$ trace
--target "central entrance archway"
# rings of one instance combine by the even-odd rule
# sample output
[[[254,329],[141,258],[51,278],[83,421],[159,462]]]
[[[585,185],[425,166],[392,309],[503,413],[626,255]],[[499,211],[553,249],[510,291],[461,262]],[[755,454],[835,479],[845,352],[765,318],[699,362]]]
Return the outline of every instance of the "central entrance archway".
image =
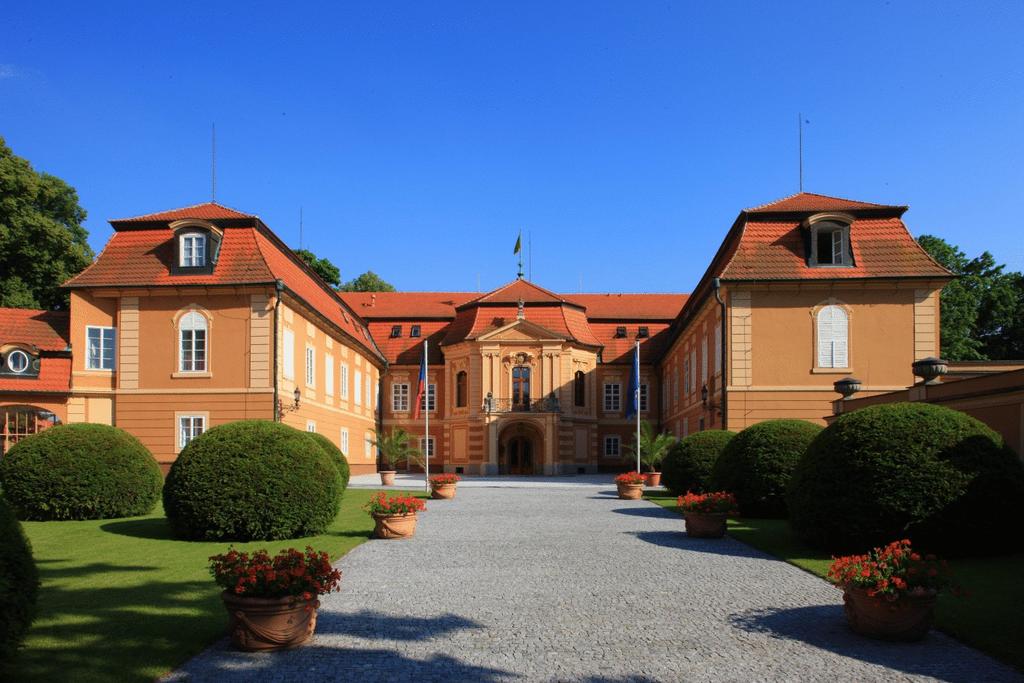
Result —
[[[501,431],[499,441],[499,473],[513,475],[535,475],[542,471],[543,438],[539,429],[530,423],[522,422],[517,422],[507,426]]]

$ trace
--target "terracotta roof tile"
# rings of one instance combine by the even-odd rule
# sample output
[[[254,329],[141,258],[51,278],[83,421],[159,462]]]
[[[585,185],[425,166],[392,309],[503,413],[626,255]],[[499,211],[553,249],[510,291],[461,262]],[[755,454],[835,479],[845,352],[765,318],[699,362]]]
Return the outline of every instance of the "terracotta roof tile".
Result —
[[[644,323],[649,329],[649,339],[636,339],[638,325],[627,325],[627,335],[623,339],[615,336],[616,328],[620,326],[613,322],[591,322],[591,327],[599,343],[603,345],[602,358],[602,363],[631,363],[633,350],[636,342],[640,341],[640,354],[641,362],[647,363],[656,361],[665,349],[665,343],[668,337],[669,323]]]
[[[32,392],[65,393],[70,391],[71,364],[71,357],[47,357],[40,357],[40,372],[37,378],[24,378],[0,377],[0,392]]]
[[[30,309],[0,308],[0,345],[15,342],[31,345],[45,351],[64,351],[69,345],[69,315],[67,311],[50,311]]]
[[[190,206],[133,217],[110,220],[111,224],[150,222],[170,222],[183,219],[193,219],[208,220],[257,218],[252,214],[248,214],[214,202],[207,202]]]
[[[574,303],[573,301],[526,280],[516,279],[494,290],[465,303],[463,306],[479,303],[493,304],[498,303],[517,303],[520,299],[527,303]]]
[[[676,317],[688,298],[688,294],[675,294],[585,293],[587,294],[572,294],[572,301],[586,308],[587,319],[638,320],[670,320]]]
[[[339,292],[339,296],[357,313],[365,319],[417,319],[438,318],[451,319],[455,317],[455,308],[480,295],[476,293],[456,292]]]
[[[747,213],[796,212],[838,211],[892,209],[902,211],[907,207],[893,206],[853,200],[812,193],[802,192],[764,204],[743,210]]]

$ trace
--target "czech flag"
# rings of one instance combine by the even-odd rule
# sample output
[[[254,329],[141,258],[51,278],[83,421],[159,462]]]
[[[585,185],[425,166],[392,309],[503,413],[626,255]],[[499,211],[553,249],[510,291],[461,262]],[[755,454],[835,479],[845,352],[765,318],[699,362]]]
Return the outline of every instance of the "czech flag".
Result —
[[[420,369],[417,392],[414,405],[413,414],[413,420],[419,419],[420,410],[424,395],[427,391],[427,343],[424,339],[423,355]]]

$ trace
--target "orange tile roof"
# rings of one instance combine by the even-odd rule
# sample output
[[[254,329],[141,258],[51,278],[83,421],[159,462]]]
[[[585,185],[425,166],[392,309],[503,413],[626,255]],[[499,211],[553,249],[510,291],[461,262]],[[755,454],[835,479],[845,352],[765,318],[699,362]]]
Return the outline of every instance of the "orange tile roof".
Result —
[[[688,298],[688,294],[676,294],[587,293],[572,295],[572,301],[586,308],[587,319],[636,320],[670,320],[676,317]]]
[[[478,293],[452,292],[338,292],[339,296],[364,319],[405,319],[412,320],[432,318],[453,319],[456,307],[478,296]]]
[[[405,365],[419,365],[422,358],[422,345],[425,339],[428,343],[428,361],[432,366],[442,363],[441,345],[450,322],[441,320],[429,320],[379,321],[369,320],[369,330],[378,347],[390,363]],[[390,337],[391,329],[393,324],[401,324],[403,336],[395,338]],[[409,337],[411,324],[418,324],[421,328],[421,337],[417,338]]]
[[[669,323],[644,323],[649,329],[650,336],[645,339],[636,339],[638,325],[627,325],[627,336],[623,338],[615,337],[616,329],[620,325],[615,322],[597,322],[590,325],[599,343],[603,345],[602,356],[602,362],[606,364],[623,363],[630,363],[636,342],[640,341],[640,358],[642,363],[648,363],[656,361],[665,349],[665,343],[668,337]]]
[[[859,210],[880,210],[889,209],[898,211],[902,213],[908,207],[887,205],[853,200],[807,192],[801,192],[768,203],[743,210],[747,213],[796,212],[840,211]]]
[[[66,393],[70,391],[71,357],[50,357],[42,356],[40,360],[40,372],[38,377],[30,378],[0,377],[0,392],[39,393]]]
[[[0,345],[15,342],[27,344],[45,351],[64,351],[69,345],[69,315],[67,311],[49,311],[32,309],[0,308]]]
[[[782,279],[835,280],[864,278],[907,277],[950,277],[949,272],[933,260],[916,242],[898,217],[882,218],[862,218],[854,220],[850,228],[850,243],[855,265],[851,267],[833,268],[811,267],[807,265],[806,229],[802,228],[799,221],[762,221],[754,219],[747,222],[739,239],[738,248],[730,261],[721,272],[722,280],[778,280]]]
[[[252,214],[248,214],[214,202],[206,202],[190,206],[138,216],[127,218],[109,220],[110,224],[157,222],[172,222],[177,220],[186,219],[215,220],[257,218]]]
[[[466,306],[473,304],[489,304],[516,303],[521,300],[527,303],[574,303],[573,301],[526,280],[517,279],[461,305]]]

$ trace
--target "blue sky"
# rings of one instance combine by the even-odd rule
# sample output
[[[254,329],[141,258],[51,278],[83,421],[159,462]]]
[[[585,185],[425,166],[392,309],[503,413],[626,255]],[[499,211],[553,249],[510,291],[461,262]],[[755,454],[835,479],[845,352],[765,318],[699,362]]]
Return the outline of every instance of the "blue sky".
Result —
[[[487,290],[515,277],[513,245],[519,228],[532,237],[532,279],[557,291],[644,291],[690,291],[739,210],[797,191],[797,113],[805,117],[805,190],[872,201],[911,205],[906,220],[913,234],[937,233],[974,254],[987,249],[1015,269],[1024,269],[1017,215],[1024,191],[1024,3],[550,3],[332,3],[328,8],[300,3],[51,3],[13,3],[3,11],[4,40],[0,48],[0,133],[19,156],[75,185],[86,210],[92,245],[99,250],[111,232],[105,220],[206,201],[210,195],[210,126],[217,125],[217,200],[258,214],[293,247],[297,247],[299,206],[305,215],[304,246],[338,263],[345,279],[371,268],[402,289]]]

